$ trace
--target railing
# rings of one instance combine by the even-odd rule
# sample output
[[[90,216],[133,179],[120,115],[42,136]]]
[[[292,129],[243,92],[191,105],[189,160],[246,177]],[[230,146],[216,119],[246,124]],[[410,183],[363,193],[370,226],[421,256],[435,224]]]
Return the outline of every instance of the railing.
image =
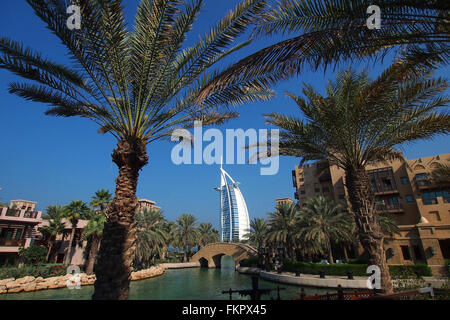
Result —
[[[372,185],[372,190],[373,188],[374,193],[392,192],[398,192],[398,189],[396,187],[392,186],[378,185],[378,184],[375,186]]]
[[[26,211],[23,216],[25,218],[31,218],[35,219],[37,216],[38,212],[34,211]]]
[[[377,211],[381,211],[398,210],[403,210],[403,209],[402,205],[398,203],[399,204],[376,204],[375,207]]]
[[[438,204],[438,202],[437,198],[422,198],[423,204],[425,205],[429,205]]]
[[[16,246],[23,247],[25,244],[26,239],[17,239],[19,240],[14,239],[0,238],[0,246]]]
[[[6,216],[17,217],[21,216],[20,215],[20,210],[18,209],[11,209],[9,207],[6,213]]]

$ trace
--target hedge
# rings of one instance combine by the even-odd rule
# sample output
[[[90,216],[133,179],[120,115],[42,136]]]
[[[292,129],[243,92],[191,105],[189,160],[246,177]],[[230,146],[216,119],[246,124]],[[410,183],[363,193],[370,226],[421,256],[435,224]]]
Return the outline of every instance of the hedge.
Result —
[[[250,257],[250,258],[239,261],[241,262],[239,263],[241,267],[257,267],[258,265],[258,258],[256,257]]]
[[[66,266],[59,264],[46,264],[44,265],[24,266],[19,268],[17,267],[8,267],[0,268],[0,280],[10,278],[21,278],[26,276],[43,277],[43,278],[57,276],[66,275]]]
[[[325,275],[346,276],[349,271],[355,276],[369,276],[366,272],[367,265],[361,264],[328,264],[330,265],[287,260],[283,262],[282,271],[290,272],[294,272],[298,271],[305,274],[319,274],[323,271]],[[413,278],[427,276],[431,276],[432,274],[431,270],[428,265],[422,264],[414,264],[416,265],[404,266],[389,266],[392,278]],[[255,266],[257,263],[257,258],[253,258],[247,259],[241,261],[240,265],[244,267]]]

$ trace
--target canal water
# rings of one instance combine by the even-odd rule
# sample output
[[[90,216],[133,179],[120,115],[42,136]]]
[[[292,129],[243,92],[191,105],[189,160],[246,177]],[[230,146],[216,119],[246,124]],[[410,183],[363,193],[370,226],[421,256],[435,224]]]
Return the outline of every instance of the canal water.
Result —
[[[222,291],[230,289],[251,289],[251,277],[248,275],[240,274],[234,270],[234,262],[231,257],[225,256],[222,259],[222,268],[218,269],[196,268],[167,270],[163,275],[153,278],[135,281],[131,282],[130,293],[130,299],[139,300],[227,300],[230,295],[221,293]],[[0,294],[0,300],[56,300],[60,299],[69,300],[90,300],[93,292],[94,286],[83,286],[79,289],[57,289],[23,293]],[[281,300],[286,300],[299,297],[300,293],[300,287],[270,282],[260,279],[259,284],[259,288],[276,288],[278,285],[287,289],[280,291]],[[306,295],[317,294],[322,294],[335,291],[332,289],[314,288],[304,287]],[[266,299],[277,298],[277,294],[275,290],[269,295],[262,296],[262,299]],[[238,294],[233,294],[233,300],[248,300],[250,297],[242,297]]]

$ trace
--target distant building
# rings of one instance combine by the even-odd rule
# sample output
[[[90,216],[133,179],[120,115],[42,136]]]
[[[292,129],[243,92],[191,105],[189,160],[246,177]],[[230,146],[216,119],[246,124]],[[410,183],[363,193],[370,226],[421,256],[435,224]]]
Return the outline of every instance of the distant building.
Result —
[[[240,182],[235,182],[227,172],[220,166],[220,172],[221,182],[219,187],[214,189],[220,192],[220,203],[221,225],[221,241],[246,240],[244,236],[250,228],[249,216],[246,204],[243,196],[238,186]]]
[[[387,163],[374,163],[367,166],[367,171],[376,199],[376,208],[380,211],[386,211],[394,214],[402,235],[386,236],[385,241],[385,247],[387,254],[387,262],[393,265],[423,263],[428,264],[435,274],[445,274],[445,259],[450,259],[450,185],[444,184],[437,184],[429,179],[429,174],[440,164],[450,164],[450,154],[443,154],[434,156],[402,161],[398,160]],[[307,164],[300,167],[296,166],[292,172],[293,184],[296,189],[294,196],[299,202],[299,206],[303,205],[308,198],[323,195],[338,202],[347,202],[347,190],[344,185],[345,172],[336,166],[329,166],[328,161],[320,161],[311,164]]]
[[[290,198],[279,198],[277,199],[276,200],[276,204],[277,206],[282,203],[294,204],[293,203],[295,202]]]
[[[0,208],[0,266],[9,264],[14,265],[17,261],[19,248],[22,247],[27,248],[32,244],[36,233],[38,224],[41,222],[41,211],[35,211],[36,202],[24,200],[11,200],[9,207]]]
[[[156,202],[151,200],[145,199],[138,199],[138,212],[145,209],[148,210],[157,210],[162,209],[154,204],[156,204]]]

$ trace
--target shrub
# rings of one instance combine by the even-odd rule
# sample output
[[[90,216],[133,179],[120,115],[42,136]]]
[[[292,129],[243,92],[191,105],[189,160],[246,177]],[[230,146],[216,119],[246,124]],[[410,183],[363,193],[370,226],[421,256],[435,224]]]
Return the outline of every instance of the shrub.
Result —
[[[19,251],[19,255],[24,264],[28,265],[31,264],[44,263],[46,258],[47,251],[46,247],[33,245],[27,248],[20,248]]]
[[[25,266],[20,268],[12,267],[0,268],[0,280],[10,278],[21,278],[26,276],[43,277],[43,278],[57,276],[66,275],[66,266],[61,264],[49,264],[41,265],[37,264],[39,265]]]
[[[428,265],[424,264],[414,264],[416,265],[402,266],[389,266],[391,275],[392,278],[397,279],[416,278],[420,278],[424,276],[432,276],[432,272]]]
[[[257,267],[258,265],[258,258],[256,257],[249,257],[251,258],[241,260],[239,264],[240,264],[241,267]]]

